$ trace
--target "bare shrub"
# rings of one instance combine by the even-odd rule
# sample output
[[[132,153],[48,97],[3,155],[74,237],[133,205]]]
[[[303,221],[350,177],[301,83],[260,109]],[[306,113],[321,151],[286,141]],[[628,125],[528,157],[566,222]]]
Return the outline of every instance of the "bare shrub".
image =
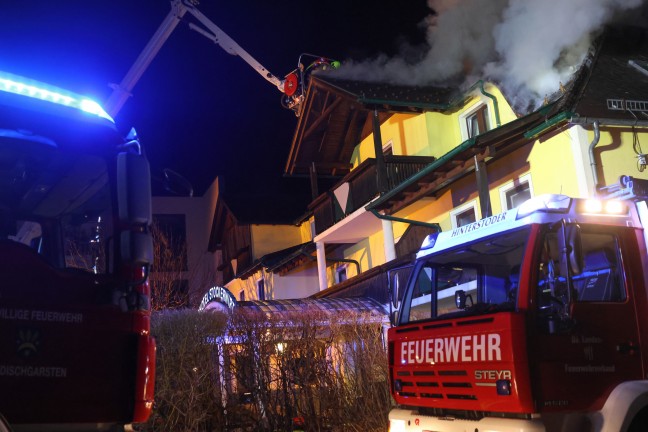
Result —
[[[150,431],[243,431],[267,432],[300,430],[309,431],[385,431],[391,402],[388,386],[388,371],[382,324],[375,315],[347,312],[332,317],[320,311],[295,312],[272,315],[252,311],[244,307],[237,307],[225,323],[224,315],[186,310],[154,313],[153,329],[158,341],[158,367],[156,383],[156,403],[154,413],[147,426]]]
[[[284,314],[280,317],[256,313],[241,313],[237,312],[230,321],[228,334],[232,343],[226,348],[233,360],[229,367],[231,378],[238,385],[229,387],[230,401],[237,401],[236,394],[249,393],[251,401],[246,414],[257,427],[253,430],[290,431],[299,424],[301,431],[356,431],[385,430],[391,402],[388,386],[388,369],[381,323],[368,315],[350,312],[334,317],[329,317],[319,311],[314,311]]]
[[[222,335],[226,325],[226,316],[218,313],[202,313],[192,310],[183,309],[155,312],[152,319],[152,332],[157,340],[156,382],[154,411],[144,430],[157,431],[191,431],[195,432],[224,430],[224,410],[220,392],[218,363],[214,357],[217,347],[213,342],[213,337]]]
[[[153,246],[153,255],[154,259],[152,271],[150,275],[150,281],[152,289],[151,306],[153,311],[186,307],[188,303],[188,295],[181,283],[192,277],[187,271],[187,264],[188,254],[186,242],[174,237],[173,234],[162,229],[158,223],[154,221],[151,226],[151,231]]]

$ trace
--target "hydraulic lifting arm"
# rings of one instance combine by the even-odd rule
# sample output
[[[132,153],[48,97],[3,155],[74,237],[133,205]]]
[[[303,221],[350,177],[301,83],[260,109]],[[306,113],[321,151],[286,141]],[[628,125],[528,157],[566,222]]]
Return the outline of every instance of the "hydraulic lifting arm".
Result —
[[[184,6],[190,14],[194,16],[208,31],[200,27],[193,23],[189,23],[189,27],[193,30],[212,40],[227,52],[232,55],[238,55],[265,79],[277,87],[283,93],[284,80],[279,79],[271,73],[208,18],[192,5],[188,4],[185,0]]]
[[[114,119],[131,94],[132,90],[150,64],[182,18],[188,12],[206,28],[202,28],[194,23],[189,23],[190,28],[210,39],[219,45],[228,53],[240,57],[265,79],[274,85],[283,93],[284,81],[273,75],[216,25],[203,14],[188,0],[172,0],[170,12],[163,21],[120,83],[112,85],[113,91],[105,105],[107,111]]]
[[[141,77],[184,15],[187,10],[179,0],[174,0],[171,4],[171,10],[163,21],[122,80],[120,84],[112,84],[113,91],[106,103],[104,105],[105,109],[112,118],[115,118],[127,100],[131,95],[132,90]]]

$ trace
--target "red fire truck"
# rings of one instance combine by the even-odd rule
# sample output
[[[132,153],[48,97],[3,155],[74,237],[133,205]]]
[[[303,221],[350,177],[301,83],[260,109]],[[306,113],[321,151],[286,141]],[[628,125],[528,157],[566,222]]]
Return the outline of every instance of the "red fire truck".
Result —
[[[622,177],[618,185],[607,189],[609,199],[599,200],[573,199],[563,195],[541,195],[508,212],[428,237],[420,249],[406,288],[400,294],[393,288],[394,326],[389,330],[388,347],[391,392],[399,407],[390,413],[390,432],[413,431],[460,432],[509,431],[648,431],[648,322],[647,237],[643,227],[648,223],[648,181]]]
[[[150,185],[149,165],[134,134],[125,139],[119,134],[111,117],[96,103],[73,93],[14,75],[0,72],[0,430],[29,431],[117,430],[124,424],[145,421],[152,407],[156,344],[150,334],[148,270],[152,261]]]

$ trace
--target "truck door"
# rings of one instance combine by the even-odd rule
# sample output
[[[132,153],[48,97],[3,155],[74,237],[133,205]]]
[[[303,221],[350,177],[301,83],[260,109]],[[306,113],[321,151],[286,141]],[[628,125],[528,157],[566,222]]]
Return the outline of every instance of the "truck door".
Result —
[[[534,395],[539,411],[582,410],[595,410],[600,409],[611,391],[620,382],[642,378],[641,358],[633,293],[629,292],[624,270],[624,254],[638,253],[635,240],[628,236],[623,236],[624,231],[617,228],[600,226],[592,227],[582,226],[581,231],[583,264],[581,273],[572,276],[571,294],[567,294],[568,288],[567,279],[558,272],[558,246],[555,233],[548,233],[539,255],[539,267],[536,291],[536,318],[534,324],[535,340],[531,344],[530,358],[536,360],[532,368],[534,383]]]

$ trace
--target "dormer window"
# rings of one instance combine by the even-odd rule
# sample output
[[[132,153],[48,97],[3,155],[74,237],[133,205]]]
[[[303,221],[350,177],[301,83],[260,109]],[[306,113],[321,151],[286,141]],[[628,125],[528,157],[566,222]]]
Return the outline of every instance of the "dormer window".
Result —
[[[466,117],[466,129],[468,136],[468,138],[472,138],[480,134],[485,132],[490,129],[489,124],[490,124],[489,120],[488,109],[487,105],[483,104],[475,111]]]
[[[491,121],[491,115],[488,102],[484,100],[480,100],[465,110],[459,117],[462,141],[464,141],[484,133],[492,128]]]

